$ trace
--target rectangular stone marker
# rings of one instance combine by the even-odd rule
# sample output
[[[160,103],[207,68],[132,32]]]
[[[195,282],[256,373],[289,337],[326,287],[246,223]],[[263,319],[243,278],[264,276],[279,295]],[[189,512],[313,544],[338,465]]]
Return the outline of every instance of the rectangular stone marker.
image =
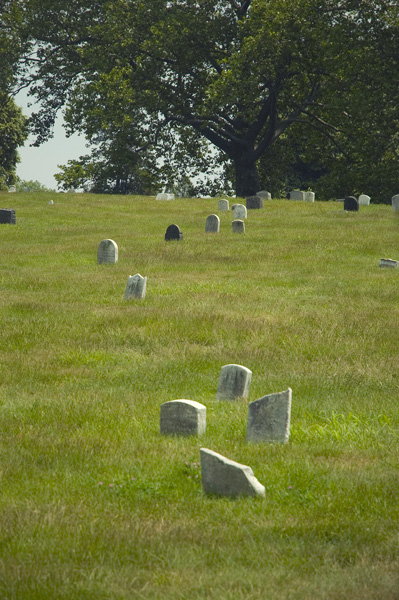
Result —
[[[222,367],[221,370],[216,395],[216,400],[234,400],[241,397],[246,399],[249,395],[249,391],[252,375],[252,371],[249,369],[243,366],[235,364],[229,364]]]
[[[105,239],[100,242],[98,246],[97,253],[97,264],[115,264],[118,260],[118,247],[116,243],[111,239]]]
[[[205,227],[205,232],[208,233],[219,233],[220,227],[220,220],[218,216],[214,214],[207,216]]]
[[[396,268],[398,264],[398,261],[390,259],[389,259],[384,258],[380,259],[379,267],[386,268]]]
[[[218,200],[218,210],[221,211],[228,211],[229,209],[229,201],[226,199],[222,199]]]
[[[256,196],[258,196],[264,199],[265,200],[271,200],[271,196],[270,192],[269,192],[265,190],[261,190],[256,193]],[[248,209],[248,206],[247,207]]]
[[[399,194],[392,197],[392,210],[395,211],[399,211]]]
[[[147,277],[142,277],[139,273],[133,276],[129,276],[125,292],[125,299],[129,299],[133,298],[144,299],[146,294]]]
[[[161,405],[160,418],[160,433],[166,435],[200,435],[206,432],[206,408],[203,404],[189,400],[182,399],[166,402]]]
[[[221,496],[233,497],[246,496],[265,496],[265,487],[258,481],[250,467],[231,460],[211,450],[204,448],[200,448],[201,466],[201,474],[203,490],[207,494],[213,494]]]
[[[245,224],[243,220],[236,220],[232,222],[232,229],[233,233],[245,233]]]
[[[366,206],[370,205],[371,198],[367,195],[363,194],[359,196],[358,201],[360,206]]]
[[[234,207],[234,218],[235,220],[242,219],[246,219],[247,217],[247,208],[242,204],[236,204]]]
[[[304,201],[309,202],[315,202],[315,193],[311,191],[306,191],[308,192],[304,192]]]
[[[0,224],[16,224],[16,219],[15,210],[11,209],[0,209]]]
[[[292,200],[304,201],[305,199],[305,194],[303,191],[293,190],[294,191],[290,191],[288,195],[288,198]]]
[[[259,209],[263,208],[264,204],[264,202],[263,198],[259,195],[253,195],[255,196],[250,196],[246,198],[246,207],[248,210],[253,209]]]
[[[289,439],[290,419],[292,392],[290,387],[286,391],[267,395],[249,404],[248,409],[247,440],[253,442],[274,442],[287,443]]]

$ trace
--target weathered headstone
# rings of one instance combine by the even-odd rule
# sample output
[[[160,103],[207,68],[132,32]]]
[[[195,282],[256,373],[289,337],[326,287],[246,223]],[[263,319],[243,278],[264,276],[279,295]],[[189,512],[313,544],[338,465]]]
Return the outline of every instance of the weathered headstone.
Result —
[[[16,224],[16,217],[15,210],[13,209],[0,209],[0,224]]]
[[[315,202],[315,193],[311,191],[306,191],[308,192],[304,192],[304,201],[309,202]]]
[[[106,263],[109,264],[115,264],[118,260],[118,247],[115,241],[111,239],[103,239],[99,244],[97,250],[97,263],[100,264]]]
[[[228,211],[229,209],[229,201],[226,199],[219,199],[218,202],[218,210],[221,211]]]
[[[304,201],[305,197],[305,192],[296,190],[295,190],[288,192],[288,197],[291,201],[292,200]]]
[[[183,235],[180,229],[177,225],[173,224],[172,224],[168,226],[168,227],[165,234],[165,239],[166,241],[175,240],[181,240],[183,239]]]
[[[206,407],[202,404],[194,401],[183,399],[166,402],[161,405],[160,416],[160,430],[161,434],[188,435],[200,435],[206,432]]]
[[[264,204],[264,202],[263,198],[259,195],[254,195],[246,198],[246,207],[248,210],[253,209],[259,209],[263,208]]]
[[[213,494],[221,496],[233,497],[246,496],[265,496],[265,487],[258,481],[250,467],[231,460],[211,450],[204,448],[200,448],[202,488],[206,494]]]
[[[8,192],[11,193],[15,193],[16,191],[16,186],[14,185],[10,185],[8,188]]]
[[[156,196],[156,200],[164,200],[168,201],[175,200],[175,195],[170,193],[166,193],[165,192],[161,193],[158,193]]]
[[[352,211],[354,212],[359,210],[359,204],[357,199],[353,196],[349,196],[344,198],[344,210],[347,211]]]
[[[139,273],[133,276],[129,276],[125,291],[125,299],[129,299],[133,298],[144,299],[146,294],[147,277],[142,277]]]
[[[49,205],[53,205],[54,203],[54,202],[51,198],[49,201]]]
[[[242,204],[236,204],[234,210],[234,219],[246,219],[247,217],[247,208]]]
[[[222,367],[220,373],[216,395],[216,400],[234,400],[241,397],[246,399],[249,395],[249,391],[252,375],[252,371],[246,367],[236,364],[229,364]]]
[[[220,220],[218,216],[214,214],[207,216],[205,227],[205,232],[208,233],[219,233],[220,227]]]
[[[231,205],[233,206],[231,207],[232,211],[234,211],[236,206],[239,204],[235,203]]]
[[[361,194],[358,199],[359,205],[360,206],[366,206],[370,205],[370,200],[371,200],[370,196],[363,194]]]
[[[289,387],[287,391],[267,395],[250,403],[248,407],[247,440],[254,442],[277,442],[286,443],[289,439],[290,417],[291,407],[292,391]]]
[[[392,197],[392,210],[395,211],[399,211],[399,194],[398,194]]]
[[[245,233],[245,224],[243,220],[234,220],[232,223],[232,229],[233,233]]]
[[[390,259],[389,259],[384,258],[380,259],[379,267],[386,268],[396,268],[398,265],[398,261]]]
[[[264,199],[265,200],[271,200],[271,196],[270,192],[269,192],[265,190],[261,190],[256,193],[256,196],[258,196]],[[248,206],[247,207],[248,209]]]

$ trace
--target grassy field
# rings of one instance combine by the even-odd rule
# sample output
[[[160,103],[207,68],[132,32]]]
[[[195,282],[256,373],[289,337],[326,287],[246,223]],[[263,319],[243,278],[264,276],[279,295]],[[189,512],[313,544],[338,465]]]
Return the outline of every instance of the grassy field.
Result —
[[[360,207],[360,213],[345,213],[339,202],[266,201],[264,209],[248,211],[245,235],[231,233],[232,212],[220,214],[220,234],[205,234],[205,217],[217,211],[217,199],[182,199],[164,203],[153,198],[41,193],[2,194],[0,204],[16,209],[17,225],[0,225],[0,599],[5,600],[202,600],[345,600],[399,600],[399,269],[379,269],[380,257],[399,259],[399,222],[389,206]],[[246,443],[247,401],[223,402],[214,399],[221,367],[231,362],[253,370],[249,401],[292,387],[291,437],[288,445]],[[200,483],[199,448],[204,447],[251,467],[266,490],[265,498],[230,499],[205,496]],[[200,439],[160,436],[158,423],[161,403],[180,398],[195,400],[207,406],[207,431]],[[97,245],[104,238],[113,238],[120,248],[117,265],[97,265]],[[123,297],[129,274],[148,276],[146,299],[126,301]],[[173,222],[184,232],[182,242],[164,242],[165,230]]]

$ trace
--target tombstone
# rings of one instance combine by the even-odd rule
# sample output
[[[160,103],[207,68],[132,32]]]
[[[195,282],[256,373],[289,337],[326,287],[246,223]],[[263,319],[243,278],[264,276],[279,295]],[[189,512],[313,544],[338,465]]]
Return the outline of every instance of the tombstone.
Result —
[[[16,224],[16,219],[15,210],[11,209],[0,209],[0,224]]]
[[[228,211],[229,209],[229,201],[226,199],[222,199],[218,200],[218,210],[221,211]]]
[[[357,199],[353,196],[348,196],[350,197],[345,197],[344,202],[344,210],[346,211],[350,211],[354,212],[359,211],[359,204]]]
[[[379,267],[384,268],[396,268],[398,264],[398,261],[390,259],[389,259],[384,258],[380,259]]]
[[[231,208],[232,208],[232,210],[233,212],[238,204],[236,203],[234,204],[233,204]]]
[[[291,200],[305,201],[305,192],[296,190],[295,190],[288,192],[288,198]]]
[[[255,196],[250,196],[246,198],[246,207],[248,210],[253,209],[259,209],[263,208],[264,204],[263,197],[262,197],[258,195],[253,195]]]
[[[271,200],[271,196],[270,192],[263,190],[256,192],[256,196],[263,198],[265,200]],[[247,207],[248,209],[248,206]]]
[[[311,191],[306,191],[308,192],[304,192],[304,201],[309,202],[315,202],[315,193]]]
[[[205,227],[205,232],[208,233],[219,233],[220,227],[220,220],[218,216],[214,214],[207,216]]]
[[[173,224],[172,224],[168,226],[168,227],[165,234],[165,239],[166,241],[175,240],[181,240],[183,239],[183,235],[180,229],[177,225]]]
[[[234,210],[234,218],[235,220],[240,219],[246,219],[247,217],[247,208],[242,204],[236,204]]]
[[[51,199],[49,202],[49,205],[53,205],[54,203],[55,202]]]
[[[16,186],[14,185],[10,185],[8,188],[8,192],[11,193],[15,193],[16,191]]]
[[[236,220],[232,222],[232,229],[233,233],[245,233],[245,224],[243,220]]]
[[[220,373],[216,395],[216,400],[235,400],[242,397],[242,398],[247,399],[249,394],[249,390],[252,376],[252,371],[243,366],[235,364],[229,364],[222,367]]]
[[[158,193],[156,196],[156,200],[164,200],[168,201],[175,200],[175,195],[170,193],[165,193]]]
[[[369,206],[370,204],[370,200],[371,200],[370,196],[363,194],[358,197],[359,206]]]
[[[139,273],[133,276],[129,276],[125,291],[125,299],[129,299],[133,298],[144,299],[146,294],[147,277],[142,277]]]
[[[392,210],[395,211],[399,211],[399,194],[392,197]]]
[[[166,435],[200,435],[205,433],[206,429],[206,408],[203,404],[189,400],[181,399],[167,402],[161,405],[160,416],[160,433]]]
[[[200,448],[201,466],[201,473],[202,485],[204,493],[230,497],[249,496],[265,497],[265,488],[256,478],[250,467],[231,460],[211,450],[204,448]]]
[[[253,442],[277,442],[286,443],[289,439],[290,418],[292,391],[289,387],[288,390],[278,393],[267,395],[249,404],[248,409],[247,440]]]
[[[102,240],[98,246],[97,253],[97,263],[100,264],[106,263],[107,264],[115,264],[118,260],[118,247],[115,241],[111,239]]]

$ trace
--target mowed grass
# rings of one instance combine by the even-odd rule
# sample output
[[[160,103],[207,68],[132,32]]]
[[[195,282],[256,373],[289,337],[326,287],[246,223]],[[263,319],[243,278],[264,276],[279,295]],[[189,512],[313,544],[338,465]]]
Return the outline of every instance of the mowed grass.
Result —
[[[342,204],[331,202],[310,204],[283,200],[266,201],[264,209],[248,211],[245,235],[231,233],[232,212],[220,213],[221,233],[205,234],[205,217],[217,211],[217,199],[181,199],[166,203],[153,198],[33,193],[0,195],[1,206],[16,209],[17,225],[0,225],[0,450],[0,599],[9,600],[207,599],[212,600],[399,599],[399,269],[379,269],[380,257],[399,259],[399,223],[390,206],[361,207],[359,213],[344,213]],[[293,395],[290,444],[252,444],[245,442],[248,401],[218,402],[214,399],[222,365],[239,363],[253,370],[249,401],[292,387]],[[266,490],[265,499],[205,497],[201,488],[199,448],[204,446],[251,467]],[[195,400],[207,406],[207,432],[199,439],[160,436],[158,423],[161,403],[180,398]],[[120,248],[117,265],[97,265],[97,245],[104,238],[113,238]],[[123,297],[129,274],[148,276],[146,299],[127,301]],[[165,230],[172,223],[180,225],[184,239],[180,242],[164,242]]]

